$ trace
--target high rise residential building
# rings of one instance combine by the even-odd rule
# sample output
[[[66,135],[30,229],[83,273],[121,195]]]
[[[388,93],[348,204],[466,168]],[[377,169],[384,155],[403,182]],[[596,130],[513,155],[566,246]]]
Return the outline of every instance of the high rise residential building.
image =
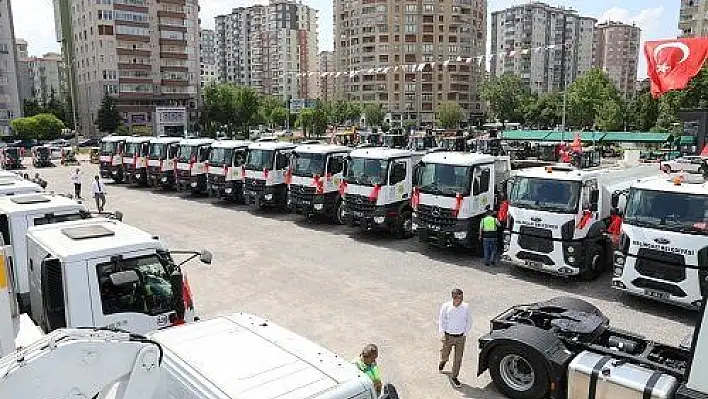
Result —
[[[17,68],[16,47],[11,6],[9,0],[0,0],[0,135],[6,136],[11,134],[10,121],[22,115],[21,105],[19,95],[19,87],[17,77]]]
[[[200,84],[202,88],[218,80],[218,70],[216,61],[217,57],[217,48],[215,38],[216,38],[214,30],[202,29],[200,39]]]
[[[595,26],[595,67],[603,70],[626,100],[634,97],[636,84],[641,30],[639,27],[619,22],[607,21]]]
[[[28,46],[28,42],[25,40],[21,38],[16,38],[15,44],[16,46],[16,55],[18,59],[30,58],[29,57]]]
[[[132,133],[149,134],[160,129],[156,111],[156,107],[172,107],[194,117],[196,113],[199,84],[199,25],[197,0],[54,0],[58,39],[63,45],[63,51],[71,64],[72,86],[74,93],[80,134],[95,135],[99,134],[94,122],[103,99],[106,95],[115,97],[121,117]]]
[[[312,99],[318,97],[319,78],[317,53],[318,49],[318,19],[317,10],[301,3],[290,0],[270,0],[269,4],[234,8],[230,14],[217,16],[216,23],[217,62],[219,77],[219,81],[250,86],[260,92],[276,96],[282,99]]]
[[[336,86],[336,81],[335,74],[337,71],[334,59],[334,51],[323,51],[319,53],[318,58],[320,77],[320,99],[326,102],[329,102],[335,100]]]
[[[708,36],[708,0],[681,0],[680,14],[679,19],[679,28],[682,37],[703,37]]]
[[[345,72],[336,81],[337,97],[353,101],[382,104],[388,113],[387,120],[393,127],[407,124],[430,125],[435,124],[437,105],[444,101],[454,101],[461,106],[466,120],[481,118],[483,111],[478,89],[483,79],[484,67],[475,61],[465,62],[459,60],[485,54],[487,0],[443,0],[415,2],[396,0],[366,1],[334,0],[334,55],[338,72]],[[416,67],[425,62],[424,68]],[[347,71],[357,71],[354,75]]]
[[[522,81],[532,92],[539,93],[553,92],[562,90],[579,76],[593,67],[593,52],[594,26],[598,20],[593,18],[581,16],[575,10],[550,6],[540,2],[531,2],[491,13],[491,49],[492,54],[505,53],[506,55],[496,56],[491,59],[491,76],[498,76],[509,73],[519,76]]]
[[[58,101],[65,101],[68,95],[68,87],[67,76],[63,60],[61,54],[55,53],[48,53],[41,57],[30,57],[28,50],[28,43],[23,39],[18,38],[16,47],[18,56],[17,67],[17,71],[20,89],[20,101],[33,99],[41,103],[48,102],[53,92],[53,94]]]

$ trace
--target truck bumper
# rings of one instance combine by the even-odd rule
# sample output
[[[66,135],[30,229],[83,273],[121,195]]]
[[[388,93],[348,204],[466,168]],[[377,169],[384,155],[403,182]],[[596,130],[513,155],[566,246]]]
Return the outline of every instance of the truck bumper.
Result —
[[[208,182],[208,189],[209,193],[213,196],[221,199],[225,199],[231,201],[235,201],[243,197],[243,181],[227,181],[225,182]]]
[[[454,247],[459,247],[470,248],[476,240],[477,229],[473,229],[473,223],[471,219],[465,219],[457,220],[453,226],[427,223],[417,216],[413,218],[413,229],[420,241],[435,247],[445,248]]]
[[[344,211],[344,220],[347,225],[351,227],[358,227],[364,230],[393,230],[398,219],[398,212],[399,204],[390,204],[392,205],[377,206],[370,210],[366,211],[359,211],[351,209],[345,206]]]
[[[160,171],[156,172],[150,171],[148,174],[148,184],[153,187],[161,187],[165,189],[173,187],[175,183],[174,171]]]
[[[287,203],[287,187],[284,183],[279,185],[267,186],[261,187],[257,190],[250,190],[244,189],[244,199],[246,204],[257,208],[266,207],[277,207],[281,206],[284,207]]]
[[[134,184],[143,186],[148,184],[148,177],[146,168],[138,168],[133,171],[131,175],[131,183]]]
[[[501,261],[515,266],[566,277],[580,275],[583,263],[585,248],[583,241],[564,241],[531,237],[525,237],[517,232],[505,232],[503,251],[501,257]],[[537,248],[529,248],[522,242],[542,242]]]
[[[334,214],[339,197],[337,192],[332,193],[322,194],[316,194],[308,196],[295,196],[291,194],[288,199],[288,205],[293,212],[307,216],[320,215],[330,216]]]

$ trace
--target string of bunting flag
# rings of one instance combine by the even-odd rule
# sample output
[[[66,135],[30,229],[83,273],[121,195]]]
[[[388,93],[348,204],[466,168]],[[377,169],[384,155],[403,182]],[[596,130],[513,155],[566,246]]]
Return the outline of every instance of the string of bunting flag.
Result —
[[[415,64],[406,64],[383,66],[374,68],[351,70],[346,71],[308,72],[289,72],[289,74],[296,76],[311,76],[318,75],[321,77],[327,77],[331,76],[336,78],[343,77],[353,77],[362,74],[384,74],[401,71],[406,72],[423,72],[427,66],[433,67],[437,65],[441,65],[446,68],[452,63],[460,63],[471,64],[474,60],[479,67],[485,59],[491,60],[495,57],[500,58],[508,58],[562,48],[564,45],[552,44],[549,45],[518,50],[504,51],[487,55],[467,56],[458,56],[453,60],[426,62]],[[566,43],[566,47],[571,47],[573,43]]]

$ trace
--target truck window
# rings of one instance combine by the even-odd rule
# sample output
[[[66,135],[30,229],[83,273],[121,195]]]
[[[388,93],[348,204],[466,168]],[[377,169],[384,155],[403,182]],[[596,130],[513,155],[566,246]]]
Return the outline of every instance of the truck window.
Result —
[[[210,147],[208,146],[204,146],[199,148],[199,157],[198,162],[204,162],[208,160],[209,159]]]
[[[42,300],[45,312],[47,325],[49,330],[53,330],[66,327],[65,303],[64,299],[63,276],[62,264],[57,258],[47,258],[42,261],[41,268],[41,283],[43,294]]]
[[[331,156],[328,163],[327,169],[327,173],[332,174],[330,175],[335,175],[343,172],[344,164],[342,157],[337,155],[338,156]]]
[[[1,216],[0,214],[0,234],[2,234],[4,245],[9,245],[11,244],[10,239],[9,222],[8,217],[6,214],[2,214]]]
[[[234,159],[233,166],[241,166],[245,163],[246,157],[246,152],[242,150],[236,150],[234,154]]]
[[[490,185],[490,177],[491,175],[490,170],[487,166],[483,168],[479,168],[475,171],[475,175],[473,187],[473,195],[477,195],[485,193],[489,191]]]
[[[169,153],[168,158],[173,159],[173,158],[177,158],[179,150],[179,148],[178,144],[170,144],[169,147]]]
[[[85,217],[78,213],[75,214],[51,215],[46,215],[41,217],[37,217],[33,219],[34,226],[38,226],[42,225],[58,223],[69,221],[81,220]]]
[[[391,169],[391,173],[390,184],[393,185],[405,180],[407,170],[407,166],[405,161],[398,161],[393,164]]]
[[[173,295],[168,273],[162,261],[155,255],[121,260],[117,263],[111,262],[97,264],[97,276],[101,293],[102,310],[105,315],[118,313],[133,312],[154,315],[166,313],[173,310]],[[135,270],[139,278],[138,282],[117,286],[113,285],[110,278],[112,272]]]
[[[278,170],[282,170],[288,167],[289,163],[289,154],[278,152],[276,156],[276,162],[275,169]]]

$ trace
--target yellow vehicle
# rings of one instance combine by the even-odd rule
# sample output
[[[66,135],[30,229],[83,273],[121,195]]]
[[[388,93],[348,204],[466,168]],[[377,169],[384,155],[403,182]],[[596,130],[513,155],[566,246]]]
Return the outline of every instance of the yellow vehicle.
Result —
[[[76,157],[76,152],[74,148],[70,146],[61,148],[61,164],[65,166],[74,165],[78,165],[79,163]]]
[[[89,151],[89,159],[90,163],[96,164],[100,163],[100,147],[91,147]]]

